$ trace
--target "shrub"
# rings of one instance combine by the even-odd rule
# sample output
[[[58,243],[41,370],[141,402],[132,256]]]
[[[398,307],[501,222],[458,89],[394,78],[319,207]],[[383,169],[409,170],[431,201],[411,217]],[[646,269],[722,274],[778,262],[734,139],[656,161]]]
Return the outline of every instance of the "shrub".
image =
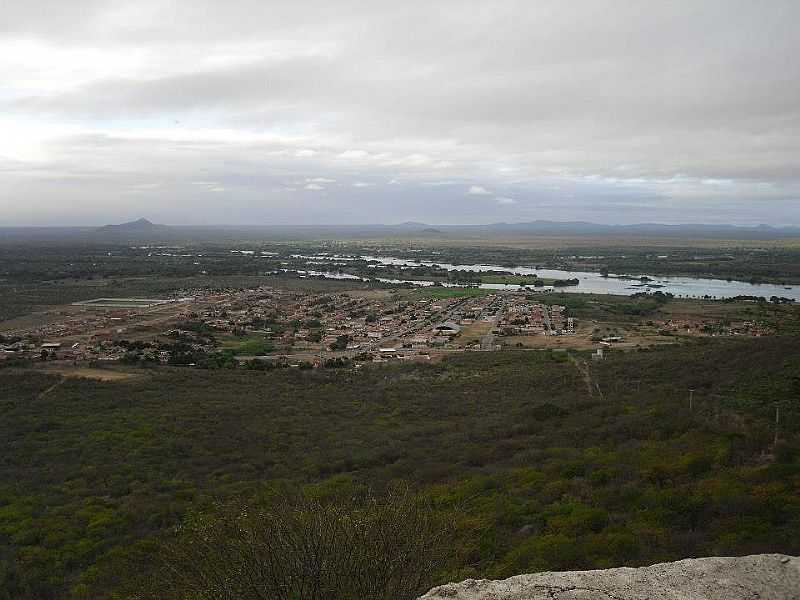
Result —
[[[425,504],[403,489],[379,498],[364,493],[361,497],[333,500],[316,498],[305,495],[275,497],[262,508],[240,504],[218,508],[213,512],[193,515],[162,548],[156,572],[145,589],[128,596],[133,600],[162,600],[190,598],[200,600],[399,600],[416,598],[434,584],[434,578],[444,567],[446,542],[450,528]]]

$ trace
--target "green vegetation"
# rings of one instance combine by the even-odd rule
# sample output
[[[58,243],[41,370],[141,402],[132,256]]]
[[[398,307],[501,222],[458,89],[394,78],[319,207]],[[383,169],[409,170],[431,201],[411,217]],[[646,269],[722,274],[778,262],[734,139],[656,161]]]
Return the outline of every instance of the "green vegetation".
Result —
[[[160,549],[157,574],[132,583],[131,598],[146,600],[182,600],[188,597],[213,600],[413,600],[426,591],[445,565],[449,529],[447,520],[440,518],[429,504],[421,502],[404,490],[391,490],[385,497],[378,499],[366,492],[328,497],[315,490],[316,494],[272,493],[258,506],[235,503],[210,513],[193,514],[185,520],[176,537]]]
[[[247,242],[188,243],[175,241],[174,245],[153,247],[104,242],[33,244],[0,244],[0,321],[27,314],[40,307],[92,299],[100,296],[157,297],[180,290],[203,288],[235,288],[266,284],[295,289],[336,290],[390,286],[374,281],[324,281],[312,276],[302,278],[279,271],[284,268],[295,272],[311,268],[305,260],[292,255],[312,255],[319,252],[395,256],[415,261],[458,264],[496,264],[506,268],[522,265],[634,275],[679,275],[726,278],[755,282],[800,283],[800,249],[796,245],[745,241],[716,248],[676,238],[657,245],[644,245],[633,240],[598,239],[579,243],[574,239],[560,241],[555,247],[536,247],[536,238],[510,244],[503,240],[465,241],[458,245],[430,239],[412,247],[404,240],[374,240],[282,242],[269,241]],[[501,272],[447,271],[434,265],[393,266],[382,269],[371,268],[366,260],[356,260],[329,267],[369,278],[379,277],[469,284],[486,283],[537,284],[533,277],[520,277]],[[541,278],[543,286],[559,283]],[[233,248],[243,248],[253,254],[242,254]]]
[[[541,286],[548,285],[552,285],[552,280],[548,280],[541,278],[528,276],[510,275],[480,275],[480,283],[532,286],[536,285]]]
[[[209,510],[216,501],[242,498],[257,510],[266,510],[263,495],[278,484],[353,494],[367,486],[379,497],[397,481],[407,481],[439,515],[455,517],[449,567],[434,578],[501,577],[538,569],[595,568],[678,559],[689,555],[800,552],[800,410],[800,339],[789,337],[743,339],[712,339],[632,353],[611,353],[605,361],[590,364],[589,382],[578,367],[586,357],[539,351],[463,354],[437,364],[348,369],[248,371],[176,368],[140,369],[140,377],[114,382],[61,378],[36,370],[0,369],[0,447],[0,595],[2,599],[105,598],[137,578],[171,530],[191,512]],[[777,401],[782,412],[777,445],[773,423]],[[687,389],[695,389],[690,412]]]
[[[559,304],[567,307],[570,315],[581,320],[610,321],[621,323],[640,323],[653,318],[666,319],[683,316],[700,319],[716,319],[721,321],[742,320],[750,320],[766,324],[781,334],[800,334],[800,311],[795,305],[779,304],[771,302],[759,302],[743,299],[719,301],[707,300],[670,298],[668,294],[634,294],[630,296],[613,296],[597,294],[576,294],[553,292],[554,293],[530,295],[530,299],[549,304]]]
[[[800,249],[794,241],[765,243],[755,240],[711,245],[706,241],[673,238],[659,240],[659,244],[632,239],[597,238],[593,239],[565,238],[550,240],[546,246],[538,247],[536,236],[512,240],[463,240],[458,244],[441,240],[425,240],[425,249],[415,246],[412,253],[400,243],[385,243],[382,249],[387,254],[409,259],[454,264],[495,264],[510,268],[522,265],[528,265],[576,271],[593,271],[638,276],[642,274],[676,276],[708,277],[757,282],[800,284]],[[354,241],[348,251],[358,252],[359,245]]]
[[[227,349],[232,351],[234,355],[249,356],[263,356],[269,354],[275,350],[274,344],[270,340],[266,339],[262,336],[248,336],[243,338],[234,338],[223,341],[222,348]]]
[[[414,296],[424,298],[429,298],[438,299],[464,297],[483,296],[494,292],[491,290],[486,290],[473,287],[440,287],[434,286],[419,289],[413,291]]]
[[[200,585],[192,570],[217,559],[197,542],[204,534],[214,537],[232,562],[216,561],[223,581],[264,548],[288,551],[272,544],[274,529],[308,537],[332,555],[362,551],[360,561],[388,554],[347,528],[357,516],[381,531],[392,522],[417,523],[391,538],[414,558],[426,558],[421,543],[437,537],[436,523],[452,523],[447,561],[431,560],[432,571],[414,570],[425,577],[404,590],[370,573],[365,578],[390,584],[383,589],[339,588],[321,570],[280,572],[294,582],[316,581],[332,597],[404,597],[440,580],[507,576],[524,571],[637,565],[694,555],[800,551],[800,338],[705,339],[626,353],[610,351],[605,361],[591,362],[581,353],[530,351],[461,354],[433,364],[397,364],[353,369],[344,359],[328,360],[323,369],[271,369],[271,361],[256,360],[238,367],[235,355],[263,355],[274,351],[266,333],[223,337],[221,352],[200,361],[191,345],[214,334],[191,319],[164,343],[172,346],[171,366],[195,364],[200,368],[164,366],[140,359],[141,344],[132,340],[124,360],[138,377],[117,381],[68,379],[6,359],[0,376],[0,600],[107,599],[149,591],[141,579],[171,582],[158,594],[177,598],[189,583]],[[800,250],[793,248],[643,248],[622,245],[591,250],[481,247],[410,248],[398,241],[372,244],[297,243],[244,245],[264,255],[233,253],[227,245],[153,249],[103,245],[56,247],[0,246],[0,321],[28,314],[40,307],[105,296],[160,297],[198,289],[233,290],[265,284],[298,291],[336,291],[385,287],[374,282],[330,281],[273,272],[308,267],[290,255],[321,251],[388,254],[444,263],[523,264],[566,268],[800,281]],[[706,302],[647,295],[616,297],[555,293],[534,295],[537,301],[566,305],[571,316],[615,327],[671,318],[701,317],[711,330],[738,318],[764,323],[780,334],[800,334],[800,313],[794,306],[755,301]],[[474,274],[419,265],[382,274],[473,284],[483,281],[526,282],[502,272]],[[490,294],[474,287],[393,288],[386,295],[435,299]],[[280,325],[267,318],[253,324],[261,330],[308,329],[311,343],[322,340],[321,315]],[[218,581],[194,590],[195,597],[219,597]],[[414,490],[398,505],[390,501],[399,482]],[[341,267],[375,276],[364,260]],[[334,347],[347,347],[347,336],[339,336]],[[234,597],[247,597],[247,590],[233,589]]]
[[[576,285],[580,282],[576,279],[567,279],[565,280],[533,276],[513,275],[495,275],[480,275],[480,282],[488,284],[496,284],[515,285],[531,287],[539,287],[550,286],[563,287],[572,285]]]

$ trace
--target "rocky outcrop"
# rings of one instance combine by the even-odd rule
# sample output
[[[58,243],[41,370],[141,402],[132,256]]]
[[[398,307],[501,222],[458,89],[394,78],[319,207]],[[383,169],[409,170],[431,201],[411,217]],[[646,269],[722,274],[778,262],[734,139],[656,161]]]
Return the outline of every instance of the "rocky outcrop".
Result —
[[[461,583],[444,585],[433,589],[419,600],[724,600],[800,600],[800,558],[777,554],[766,554],[740,557],[717,557],[690,559],[638,568],[619,568],[592,571],[546,572],[517,576],[504,580],[467,580]]]

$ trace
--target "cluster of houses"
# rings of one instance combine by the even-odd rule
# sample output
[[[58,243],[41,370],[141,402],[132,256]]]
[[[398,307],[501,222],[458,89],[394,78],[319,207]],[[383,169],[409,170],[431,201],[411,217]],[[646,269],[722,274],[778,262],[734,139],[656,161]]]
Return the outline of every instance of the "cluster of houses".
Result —
[[[160,310],[169,303],[169,318],[181,319],[189,313],[191,302],[210,297],[211,293],[205,290],[179,290],[168,300],[142,302],[141,306],[118,306],[113,303],[106,304],[94,301],[78,302],[49,311],[41,323],[31,327],[4,331],[0,337],[0,361],[16,358],[32,359],[80,361],[116,361],[123,357],[127,348],[119,343],[143,322],[153,317],[153,310]],[[225,294],[218,290],[214,294]]]
[[[388,296],[377,294],[296,292],[263,286],[255,289],[181,290],[180,300],[157,308],[101,308],[97,306],[70,307],[51,323],[0,338],[0,360],[13,356],[42,359],[114,361],[136,356],[143,360],[168,363],[175,352],[212,355],[226,348],[235,348],[237,340],[263,340],[260,355],[286,356],[319,355],[370,358],[379,361],[391,358],[427,355],[429,350],[497,349],[496,337],[504,335],[566,335],[574,332],[574,323],[562,306],[540,304],[523,293],[502,293],[444,298]],[[476,324],[480,326],[465,337],[465,330]],[[242,359],[248,359],[247,350],[243,350]],[[242,344],[242,348],[254,348],[252,344]]]
[[[87,345],[76,342],[55,342],[49,341],[41,342],[28,338],[19,339],[11,338],[12,341],[0,342],[0,361],[18,359],[73,360],[71,361],[98,359],[105,356],[101,348]],[[114,357],[113,360],[119,357]]]
[[[53,314],[54,318],[51,322],[43,323],[30,328],[7,331],[7,336],[23,336],[28,338],[47,339],[82,335],[87,331],[106,329],[113,330],[121,327],[132,318],[138,315],[140,311],[132,309],[116,309],[99,312],[94,310],[77,312],[69,309],[65,309]]]
[[[389,355],[398,349],[409,348],[416,350],[446,346],[460,334],[463,326],[491,314],[491,309],[496,303],[496,297],[401,300],[390,300],[346,294],[311,294],[261,288],[248,294],[236,295],[201,312],[198,317],[209,329],[230,334],[261,335],[274,342],[277,349],[282,351],[313,352],[321,349],[356,352],[374,351]]]
[[[757,337],[775,335],[775,329],[767,324],[752,320],[730,321],[679,318],[660,321],[654,323],[661,334],[682,334],[716,336],[750,336]]]
[[[547,335],[571,335],[575,333],[575,322],[573,317],[566,316],[565,307],[560,305],[548,305],[528,300],[525,296],[515,295],[509,295],[506,301],[502,317],[498,323],[498,332],[503,335],[514,336]]]

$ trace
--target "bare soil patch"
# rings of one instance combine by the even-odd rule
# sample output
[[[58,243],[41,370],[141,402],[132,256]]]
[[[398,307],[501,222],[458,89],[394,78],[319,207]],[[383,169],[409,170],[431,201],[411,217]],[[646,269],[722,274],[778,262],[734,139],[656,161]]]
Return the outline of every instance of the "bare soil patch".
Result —
[[[481,337],[482,337],[490,332],[493,326],[492,322],[486,321],[476,321],[463,327],[460,337],[458,341],[465,343],[474,343],[479,341]]]
[[[84,378],[93,379],[101,381],[120,381],[135,378],[143,376],[138,373],[132,373],[114,369],[110,369],[89,367],[74,367],[66,366],[48,367],[50,366],[41,368],[46,372],[60,375],[69,378]]]

